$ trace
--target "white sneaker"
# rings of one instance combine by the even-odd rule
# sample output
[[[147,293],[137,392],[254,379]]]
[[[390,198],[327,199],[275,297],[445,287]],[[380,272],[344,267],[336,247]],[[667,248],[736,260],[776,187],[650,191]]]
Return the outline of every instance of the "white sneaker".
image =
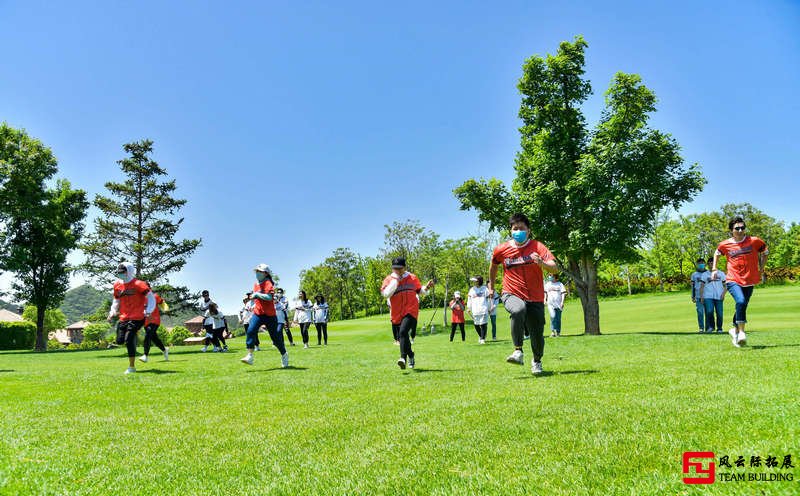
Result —
[[[304,349],[308,349],[309,347],[310,346],[306,343],[305,345],[304,343]]]
[[[282,368],[287,368],[289,365],[289,358],[288,353],[284,353],[281,357],[281,360]]]
[[[515,349],[513,353],[507,357],[506,361],[509,363],[518,364],[522,365],[524,363],[523,356],[523,351],[519,349]]]
[[[200,351],[202,352],[206,352],[208,347],[207,346],[203,346]]]
[[[214,347],[212,351],[216,353],[217,352],[221,352],[222,350],[222,348],[216,347]]]
[[[479,344],[485,344],[485,340],[483,339],[479,339]]]
[[[542,373],[543,371],[541,362],[537,362],[532,359],[531,366],[531,370],[534,375],[538,375]]]
[[[169,349],[170,348],[166,347],[163,353],[164,359],[164,361],[169,361]]]
[[[410,344],[414,345],[412,344],[414,344],[414,339],[410,339]]]
[[[260,351],[260,347],[259,346],[255,346],[255,351]]]
[[[550,337],[552,338],[556,337],[556,335],[555,331],[552,331]]]
[[[405,359],[401,357],[397,360],[397,364],[401,369],[405,369],[406,367],[406,363]]]
[[[732,327],[728,332],[732,339],[732,344],[736,347],[740,347],[740,346],[737,339],[737,329],[736,327]]]
[[[737,340],[737,344],[740,346],[746,345],[747,338],[746,335],[744,331],[740,331],[738,334]]]
[[[129,367],[125,370],[124,375],[126,375],[137,372],[135,371],[137,370],[133,367]]]
[[[148,359],[147,355],[143,355],[139,357],[139,360],[145,363],[149,360]]]
[[[415,358],[414,356],[410,356],[408,362],[408,366],[411,370],[412,369],[415,367]]]
[[[249,365],[253,365],[254,361],[253,355],[248,353],[249,354],[239,360],[242,362]]]

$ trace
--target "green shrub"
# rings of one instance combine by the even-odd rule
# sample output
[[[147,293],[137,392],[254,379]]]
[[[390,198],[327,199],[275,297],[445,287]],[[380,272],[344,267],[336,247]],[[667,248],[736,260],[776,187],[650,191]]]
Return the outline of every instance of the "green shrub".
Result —
[[[83,329],[83,342],[90,342],[96,344],[107,337],[107,336],[111,331],[111,326],[107,323],[92,323]]]
[[[157,334],[159,338],[165,345],[169,345],[170,334],[168,330],[162,325],[159,325],[158,329],[157,330]]]
[[[169,343],[170,346],[183,345],[183,340],[192,336],[186,327],[180,326],[175,326],[169,334],[168,340],[161,339],[166,343]]]
[[[36,327],[34,323],[27,321],[20,322],[0,322],[0,350],[25,349],[32,349],[35,343]]]
[[[75,350],[79,350],[81,349],[81,345],[76,343],[72,343],[68,345],[67,344],[66,349],[71,351]]]
[[[99,343],[97,342],[89,341],[85,340],[79,345],[81,350],[94,350],[99,348]]]
[[[50,339],[47,344],[47,350],[50,351],[60,351],[64,349],[63,345],[57,340],[55,339]]]

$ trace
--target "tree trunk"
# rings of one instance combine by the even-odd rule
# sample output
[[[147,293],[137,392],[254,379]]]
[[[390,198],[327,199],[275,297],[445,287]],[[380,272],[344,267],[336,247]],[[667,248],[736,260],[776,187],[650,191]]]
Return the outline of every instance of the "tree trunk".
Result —
[[[570,260],[570,266],[572,270],[576,289],[582,305],[584,316],[584,333],[592,335],[600,335],[598,289],[597,266],[595,262],[589,257],[585,257],[576,262]]]
[[[45,313],[46,309],[45,306],[40,303],[37,306],[36,326],[37,326],[35,346],[35,351],[46,351],[47,343],[44,333],[44,327]]]

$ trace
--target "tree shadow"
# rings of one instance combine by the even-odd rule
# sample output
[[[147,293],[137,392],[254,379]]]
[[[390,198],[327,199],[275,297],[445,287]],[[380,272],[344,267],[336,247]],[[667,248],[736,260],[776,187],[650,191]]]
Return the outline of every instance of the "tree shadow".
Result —
[[[441,369],[436,369],[416,368],[407,370],[410,372],[417,373],[437,373],[444,372],[447,370]]]
[[[0,370],[0,373],[6,373],[15,372],[15,370],[11,369],[6,369],[4,370]]]

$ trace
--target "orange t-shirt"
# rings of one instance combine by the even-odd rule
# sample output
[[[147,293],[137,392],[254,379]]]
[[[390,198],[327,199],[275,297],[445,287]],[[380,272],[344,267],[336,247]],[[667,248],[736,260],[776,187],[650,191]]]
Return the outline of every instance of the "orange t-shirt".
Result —
[[[514,240],[510,240],[497,246],[493,252],[492,261],[496,264],[502,264],[504,268],[502,287],[502,292],[512,294],[525,301],[544,302],[544,292],[543,273],[538,264],[533,261],[532,254],[537,253],[544,262],[555,259],[545,245],[536,240],[530,240],[521,246],[517,246]]]
[[[156,307],[150,315],[145,322],[145,326],[152,324],[160,325],[161,321],[160,320],[160,310],[158,305],[162,304],[164,300],[158,294],[154,293],[154,297],[156,302]]]
[[[420,291],[422,286],[418,278],[413,273],[406,272],[398,282],[398,286],[395,292],[390,298],[391,313],[390,311],[392,324],[399,325],[405,315],[410,315],[417,320],[419,312],[419,302],[417,295]],[[381,287],[381,292],[389,285],[393,278],[391,273],[385,278]]]
[[[253,311],[254,315],[276,316],[276,312],[274,302],[274,284],[269,280],[262,281],[264,282],[254,284],[253,292],[256,293],[273,294],[273,300],[264,300],[256,298],[253,300],[254,304]]]
[[[450,305],[452,312],[452,318],[451,322],[456,324],[461,323],[465,323],[464,314],[464,306],[463,302],[457,303],[454,299]]]
[[[130,282],[126,283],[120,280],[115,282],[113,288],[113,294],[115,299],[119,300],[119,319],[123,321],[130,320],[145,320],[144,314],[147,302],[147,295],[151,290],[145,282],[134,278]]]
[[[761,278],[758,268],[758,254],[764,252],[767,248],[765,242],[758,237],[746,236],[739,244],[731,238],[723,241],[717,246],[717,252],[727,258],[727,270],[726,281],[733,282],[741,286],[751,286],[759,283]]]

